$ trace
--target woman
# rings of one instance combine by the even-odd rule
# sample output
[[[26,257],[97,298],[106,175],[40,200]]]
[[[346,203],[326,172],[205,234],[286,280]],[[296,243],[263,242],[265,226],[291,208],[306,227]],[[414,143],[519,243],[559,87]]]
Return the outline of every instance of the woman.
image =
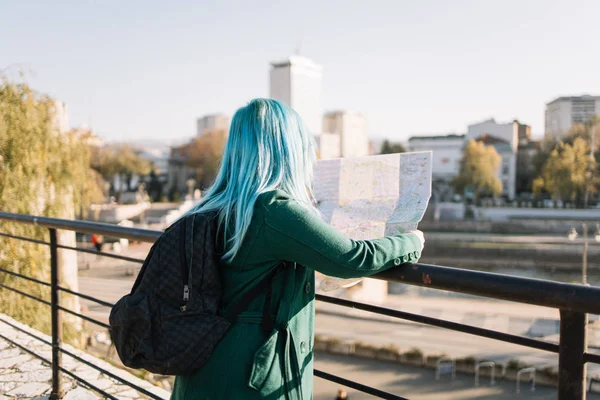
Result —
[[[292,263],[273,278],[272,296],[258,296],[239,317],[216,347],[208,363],[193,375],[176,377],[172,399],[224,400],[229,399],[311,399],[313,383],[313,349],[315,281],[315,270],[330,276],[347,278],[368,276],[402,263],[417,261],[423,248],[423,236],[419,231],[368,241],[353,241],[323,222],[314,206],[311,184],[315,154],[312,138],[295,112],[277,101],[258,98],[237,111],[233,119],[220,170],[214,184],[193,212],[215,210],[219,212],[221,232],[218,241],[225,251],[222,258],[223,314],[247,292],[268,276],[284,261]],[[265,333],[263,315],[264,304],[270,305],[275,324]]]

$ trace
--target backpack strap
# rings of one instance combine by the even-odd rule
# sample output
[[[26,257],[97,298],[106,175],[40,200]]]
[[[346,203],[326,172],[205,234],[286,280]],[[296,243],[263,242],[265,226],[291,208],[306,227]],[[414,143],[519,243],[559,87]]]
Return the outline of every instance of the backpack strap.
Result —
[[[260,282],[246,293],[242,297],[237,303],[235,303],[225,317],[230,323],[234,323],[240,313],[244,311],[252,301],[266,290],[266,296],[263,310],[262,325],[263,329],[267,335],[270,335],[275,326],[275,323],[270,311],[271,306],[272,290],[273,283],[276,277],[286,266],[286,262],[283,262],[276,267]]]

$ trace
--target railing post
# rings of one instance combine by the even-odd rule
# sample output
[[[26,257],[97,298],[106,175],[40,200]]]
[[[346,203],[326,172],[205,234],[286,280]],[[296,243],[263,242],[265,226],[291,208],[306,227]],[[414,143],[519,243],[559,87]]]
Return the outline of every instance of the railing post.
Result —
[[[586,366],[583,357],[587,349],[587,341],[586,337],[587,325],[587,314],[565,310],[560,310],[560,333],[559,356],[558,400],[585,400],[586,396]]]
[[[49,229],[50,237],[51,273],[51,319],[52,341],[52,389],[50,397],[53,400],[58,399],[62,396],[61,383],[61,376],[59,367],[61,366],[61,356],[60,347],[62,340],[62,323],[59,308],[59,292],[58,290],[60,275],[58,259],[57,234],[56,229]]]

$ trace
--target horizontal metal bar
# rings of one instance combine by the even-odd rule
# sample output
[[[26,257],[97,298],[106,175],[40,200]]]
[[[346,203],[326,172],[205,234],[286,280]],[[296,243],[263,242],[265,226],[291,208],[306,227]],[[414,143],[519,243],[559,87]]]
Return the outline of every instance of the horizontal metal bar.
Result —
[[[99,304],[108,307],[112,307],[115,305],[114,304],[95,298],[91,296],[76,292],[69,289],[65,288],[59,286],[58,289],[61,291],[77,296],[82,298]]]
[[[500,274],[478,271],[422,264],[408,264],[398,267],[389,269],[371,277],[378,279],[394,282],[491,298],[554,308],[563,309],[585,313],[600,314],[600,287],[587,286]]]
[[[587,286],[484,272],[423,264],[407,264],[381,272],[372,278],[448,291],[560,309],[600,315],[600,287]],[[27,223],[57,229],[70,230],[87,233],[97,233],[110,237],[119,237],[148,242],[153,242],[163,233],[159,231],[123,227],[115,225],[91,222],[58,219],[0,212],[0,220]]]
[[[9,274],[30,281],[46,286],[50,286],[50,282],[46,282],[21,274],[2,268],[0,268],[0,272],[8,273]]]
[[[101,326],[109,330],[111,329],[110,326],[100,321],[68,309],[62,306],[58,306],[58,309],[67,313],[78,317],[82,319],[95,324],[99,326]]]
[[[425,316],[391,309],[328,296],[317,294],[316,300],[347,307],[354,308],[383,315],[425,324],[473,335],[497,340],[555,353],[559,352],[559,345],[539,340],[511,334],[496,331],[472,326]]]
[[[10,238],[16,239],[18,240],[30,242],[43,245],[50,245],[50,243],[45,241],[26,237],[14,235],[3,233],[0,232],[0,236]]]
[[[585,352],[583,356],[584,362],[588,363],[592,363],[599,364],[600,366],[600,354],[594,353],[589,353]]]
[[[335,375],[331,374],[315,369],[314,372],[314,376],[337,383],[347,387],[355,389],[360,391],[366,393],[376,396],[383,399],[396,400],[406,400],[408,399],[386,392],[352,381],[345,379]]]
[[[58,309],[83,319],[87,321],[103,327],[110,330],[110,326],[100,321],[86,316],[61,306],[59,306]],[[34,300],[50,306],[52,304],[47,301],[31,295],[22,291],[0,283],[0,287],[7,289]]]
[[[10,290],[24,296],[34,300],[50,306],[51,304],[50,302],[34,296],[17,289],[11,287],[0,283],[0,287]]]
[[[15,214],[0,211],[0,220],[24,223],[50,228],[75,231],[77,232],[93,234],[94,233],[103,235],[109,237],[126,238],[132,240],[147,242],[153,242],[164,232],[160,231],[135,228],[128,228],[110,224],[73,220],[67,220],[54,218],[40,217],[24,214]]]
[[[139,392],[152,398],[160,400],[161,398],[143,388],[132,383],[94,364],[89,361],[82,358],[67,350],[60,348],[60,351],[65,354],[82,363],[95,369],[101,373],[122,383],[123,383]],[[52,346],[50,342],[23,329],[1,318],[0,317],[0,321],[12,327],[17,330],[30,336],[50,346]],[[50,362],[46,361],[48,364],[52,364]]]
[[[94,385],[83,379],[61,366],[58,368],[63,372],[72,377],[81,383],[100,394],[106,398],[113,400],[119,400],[119,399],[106,392]],[[21,349],[31,355],[39,359],[46,364],[51,365],[51,362],[45,358],[32,351],[1,334],[0,333],[0,338],[4,339],[11,344]],[[40,340],[41,339],[33,335],[30,335]]]
[[[82,248],[63,245],[57,245],[57,247],[63,249],[72,250],[78,252],[93,254],[104,257],[112,258],[131,262],[136,263],[142,263],[146,260],[142,259],[135,258],[104,252],[99,252],[95,250],[91,249],[86,249]]]

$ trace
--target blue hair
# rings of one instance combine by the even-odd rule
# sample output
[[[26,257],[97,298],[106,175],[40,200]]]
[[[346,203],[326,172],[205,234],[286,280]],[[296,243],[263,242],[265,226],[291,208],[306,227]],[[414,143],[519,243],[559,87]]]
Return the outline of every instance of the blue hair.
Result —
[[[187,214],[211,211],[217,211],[219,216],[219,225],[224,234],[225,246],[224,260],[231,260],[238,252],[252,219],[255,204],[259,196],[266,192],[279,189],[286,193],[292,198],[307,205],[314,210],[314,198],[312,190],[313,167],[316,160],[313,139],[297,113],[289,107],[275,100],[269,99],[254,99],[248,105],[237,110],[232,120],[227,143],[225,147],[219,171],[213,184],[199,203]]]

